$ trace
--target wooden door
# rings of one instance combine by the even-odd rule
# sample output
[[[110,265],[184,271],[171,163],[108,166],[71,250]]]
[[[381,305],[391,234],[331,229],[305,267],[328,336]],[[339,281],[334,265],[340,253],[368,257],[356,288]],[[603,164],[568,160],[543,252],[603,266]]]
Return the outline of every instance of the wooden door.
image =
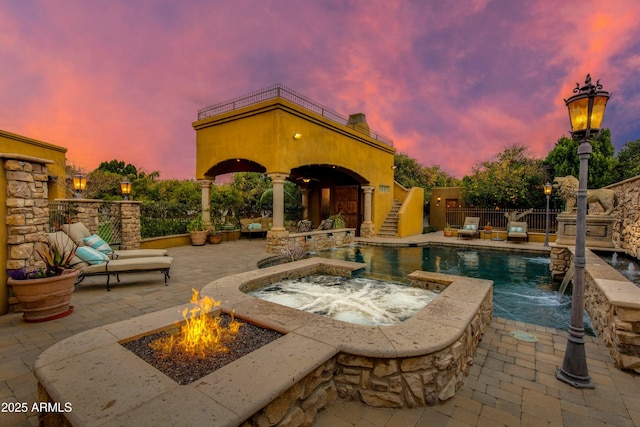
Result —
[[[345,224],[347,228],[359,228],[359,186],[338,186],[334,188],[333,209],[335,214],[340,213],[345,220]]]

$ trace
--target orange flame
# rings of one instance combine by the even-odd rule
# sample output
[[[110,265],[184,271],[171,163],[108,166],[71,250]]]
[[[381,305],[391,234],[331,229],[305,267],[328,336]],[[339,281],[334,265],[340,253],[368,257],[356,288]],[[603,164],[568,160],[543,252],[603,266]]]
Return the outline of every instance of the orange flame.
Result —
[[[148,344],[153,349],[161,353],[166,357],[175,351],[203,358],[213,353],[229,351],[225,344],[231,342],[243,324],[235,319],[232,311],[230,322],[227,327],[221,325],[221,316],[212,317],[208,315],[212,308],[219,306],[221,302],[207,296],[199,300],[199,292],[193,288],[191,303],[196,305],[192,308],[185,308],[182,313],[185,322],[179,326],[179,331],[167,337],[161,338]]]

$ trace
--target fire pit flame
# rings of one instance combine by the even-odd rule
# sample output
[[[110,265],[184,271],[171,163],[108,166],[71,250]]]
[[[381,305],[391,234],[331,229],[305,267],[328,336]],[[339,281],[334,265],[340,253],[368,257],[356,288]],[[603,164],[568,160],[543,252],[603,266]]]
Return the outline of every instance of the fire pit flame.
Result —
[[[190,309],[186,307],[181,314],[185,320],[184,324],[179,325],[179,331],[167,337],[161,338],[148,344],[152,349],[168,358],[173,351],[182,352],[196,357],[204,358],[213,353],[227,352],[228,348],[224,345],[233,339],[243,324],[235,320],[232,311],[230,323],[226,326],[221,325],[222,318],[209,316],[211,309],[220,305],[219,301],[207,296],[201,299],[197,290],[193,289],[191,303],[197,305]]]

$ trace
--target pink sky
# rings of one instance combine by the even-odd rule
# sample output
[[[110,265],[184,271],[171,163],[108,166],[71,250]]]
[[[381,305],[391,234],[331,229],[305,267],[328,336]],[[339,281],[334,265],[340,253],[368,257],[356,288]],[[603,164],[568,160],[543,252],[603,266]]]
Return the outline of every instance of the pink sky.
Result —
[[[589,73],[613,94],[603,124],[610,129],[617,150],[627,141],[640,139],[640,30],[640,4],[637,0],[587,1],[540,0],[525,2],[509,0],[390,1],[208,0],[154,1],[0,0],[0,129],[68,147],[68,161],[90,172],[103,161],[119,159],[148,171],[160,171],[162,178],[193,178],[195,173],[195,132],[191,126],[199,109],[279,82],[344,115],[364,111],[371,128],[393,139],[396,148],[428,166],[438,165],[457,178],[470,173],[475,162],[489,160],[511,144],[524,144],[536,157],[544,157],[562,135],[568,136],[569,122],[563,100]]]

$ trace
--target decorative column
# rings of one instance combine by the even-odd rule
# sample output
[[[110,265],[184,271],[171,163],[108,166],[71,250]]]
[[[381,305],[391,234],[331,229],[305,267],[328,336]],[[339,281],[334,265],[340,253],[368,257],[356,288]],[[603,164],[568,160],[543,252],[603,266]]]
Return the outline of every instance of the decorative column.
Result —
[[[201,187],[201,210],[203,222],[206,226],[210,226],[212,224],[211,220],[210,211],[210,189],[212,184],[212,180],[208,180],[199,180]]]
[[[139,249],[141,240],[140,209],[141,202],[135,201],[124,201],[120,203],[121,227],[121,244],[123,249]]]
[[[374,225],[372,221],[372,195],[375,187],[371,186],[361,186],[364,196],[364,220],[361,226],[360,232],[360,236],[365,238],[369,238],[374,236]]]
[[[268,175],[273,184],[273,223],[272,227],[267,234],[267,251],[273,253],[282,253],[284,249],[288,247],[288,239],[289,233],[284,226],[284,182],[288,175],[283,173],[269,173]]]
[[[307,188],[303,188],[299,191],[301,191],[302,198],[303,216],[303,220],[308,220],[309,216],[309,194],[310,190]]]

